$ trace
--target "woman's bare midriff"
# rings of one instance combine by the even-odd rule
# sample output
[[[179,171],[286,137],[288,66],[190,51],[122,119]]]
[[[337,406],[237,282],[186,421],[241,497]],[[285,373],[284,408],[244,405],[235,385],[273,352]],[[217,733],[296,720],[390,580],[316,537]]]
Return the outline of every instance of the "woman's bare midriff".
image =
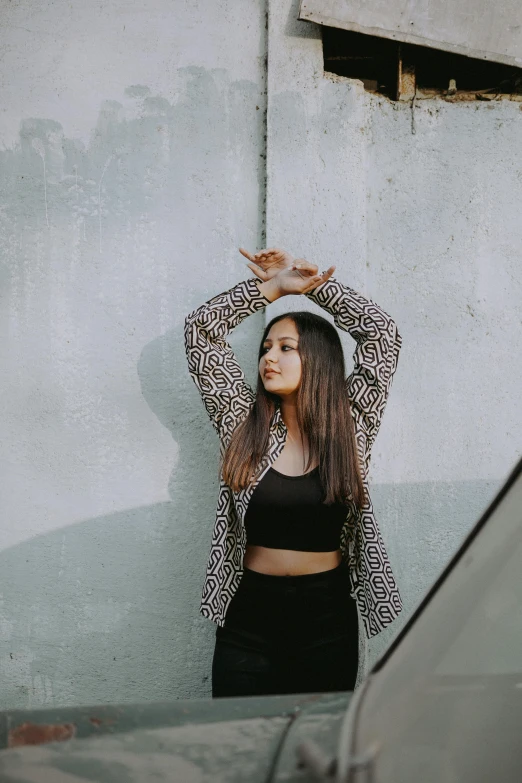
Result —
[[[269,575],[284,576],[293,576],[316,573],[329,570],[338,566],[342,559],[340,550],[328,552],[311,552],[277,549],[254,545],[247,545],[243,565],[252,570]],[[287,441],[282,452],[272,465],[275,469],[288,476],[297,476],[303,473],[305,463],[308,456],[308,445],[305,440],[306,451],[292,441]],[[306,473],[316,467],[316,463],[308,467]]]
[[[310,552],[276,549],[255,545],[247,545],[243,565],[251,570],[266,574],[280,576],[293,576],[305,574],[317,573],[335,568],[341,563],[341,554],[340,550],[328,552]]]

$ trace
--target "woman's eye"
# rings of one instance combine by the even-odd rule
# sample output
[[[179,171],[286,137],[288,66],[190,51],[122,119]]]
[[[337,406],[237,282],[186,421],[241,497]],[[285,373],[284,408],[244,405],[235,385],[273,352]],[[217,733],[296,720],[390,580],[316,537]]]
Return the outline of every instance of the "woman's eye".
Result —
[[[281,346],[281,350],[287,348],[291,350],[293,349],[293,346],[286,345],[282,345],[284,346]],[[267,353],[265,352],[269,350],[269,346],[265,346],[262,350],[261,352],[262,354]]]

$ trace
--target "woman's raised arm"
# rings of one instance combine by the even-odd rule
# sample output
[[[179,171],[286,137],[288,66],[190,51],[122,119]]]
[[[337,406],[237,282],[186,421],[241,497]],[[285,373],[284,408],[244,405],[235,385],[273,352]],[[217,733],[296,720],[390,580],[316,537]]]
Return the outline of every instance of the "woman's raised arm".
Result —
[[[327,282],[305,295],[332,315],[335,323],[339,328],[348,332],[357,341],[353,357],[355,367],[345,382],[356,421],[365,432],[367,443],[367,459],[381,423],[392,381],[397,365],[402,339],[396,324],[392,318],[371,300],[331,277]]]
[[[242,370],[226,338],[230,331],[248,316],[265,307],[270,301],[260,291],[257,278],[253,277],[239,283],[228,290],[215,296],[186,316],[184,328],[185,346],[189,372],[199,391],[210,419],[225,447],[235,428],[247,414],[254,401],[254,393],[246,381]]]
[[[267,285],[283,278],[294,270],[301,269],[305,276],[313,275],[315,280],[322,276],[324,280],[310,290],[303,290],[307,297],[331,314],[337,327],[350,333],[356,342],[353,371],[346,380],[346,385],[356,423],[365,436],[366,463],[368,463],[371,448],[379,428],[395,371],[402,340],[395,323],[391,317],[372,301],[332,277],[333,266],[318,276],[316,266],[302,259],[295,259],[285,249],[271,248],[251,255],[242,250],[242,254],[250,260],[249,267]]]

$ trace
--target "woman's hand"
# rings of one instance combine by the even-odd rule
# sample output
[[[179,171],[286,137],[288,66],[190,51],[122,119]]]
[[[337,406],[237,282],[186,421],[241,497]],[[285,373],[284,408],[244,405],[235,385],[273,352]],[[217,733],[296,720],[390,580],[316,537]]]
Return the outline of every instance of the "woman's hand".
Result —
[[[251,254],[243,248],[239,248],[239,252],[251,262],[246,265],[262,280],[266,281],[270,280],[281,271],[292,266],[295,260],[293,256],[285,250],[278,248],[265,249],[260,251],[255,254]]]
[[[279,296],[305,294],[321,285],[329,279],[333,274],[336,266],[331,266],[324,273],[318,274],[318,266],[301,258],[293,262],[291,267],[281,270],[271,279],[271,283],[275,286]]]
[[[323,274],[318,274],[318,266],[303,259],[295,259],[286,251],[276,248],[263,250],[253,255],[249,253],[243,248],[239,248],[240,252],[251,261],[247,265],[262,282],[259,289],[272,301],[281,296],[305,294],[322,284],[331,277],[336,267],[331,265]]]

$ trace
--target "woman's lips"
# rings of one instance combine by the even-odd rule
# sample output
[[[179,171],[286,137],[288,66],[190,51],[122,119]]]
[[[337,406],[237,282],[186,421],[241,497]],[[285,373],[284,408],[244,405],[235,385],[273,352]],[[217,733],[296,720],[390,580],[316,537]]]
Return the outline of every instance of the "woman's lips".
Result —
[[[274,375],[279,373],[274,370],[265,370],[265,374],[264,372],[265,377],[268,376]]]

